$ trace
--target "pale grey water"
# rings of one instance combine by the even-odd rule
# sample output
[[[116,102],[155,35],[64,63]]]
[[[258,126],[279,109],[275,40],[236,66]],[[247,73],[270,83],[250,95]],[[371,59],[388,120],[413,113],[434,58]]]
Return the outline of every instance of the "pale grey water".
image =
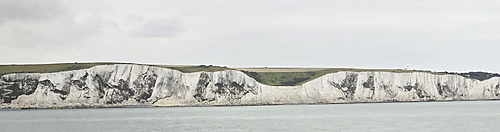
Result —
[[[151,131],[279,131],[350,131],[354,132],[365,131],[437,131],[441,132],[472,131],[500,131],[500,101],[466,101],[462,102],[430,102],[408,103],[383,103],[349,104],[309,105],[248,106],[222,107],[181,107],[159,108],[123,108],[89,109],[41,110],[0,111],[0,132],[31,131],[49,132],[62,131],[83,131],[87,132],[92,131],[100,132],[113,131],[138,131],[142,132]]]

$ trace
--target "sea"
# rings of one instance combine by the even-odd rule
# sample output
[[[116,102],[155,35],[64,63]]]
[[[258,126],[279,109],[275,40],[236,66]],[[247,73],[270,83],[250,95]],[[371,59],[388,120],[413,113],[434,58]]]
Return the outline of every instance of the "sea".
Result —
[[[301,132],[308,131],[351,132],[459,132],[500,132],[500,101],[454,101],[452,102],[374,103],[342,104],[300,105],[239,106],[209,107],[161,107],[139,108],[109,108],[87,109],[60,109],[26,110],[0,111],[0,132],[186,132],[206,132],[271,131]]]

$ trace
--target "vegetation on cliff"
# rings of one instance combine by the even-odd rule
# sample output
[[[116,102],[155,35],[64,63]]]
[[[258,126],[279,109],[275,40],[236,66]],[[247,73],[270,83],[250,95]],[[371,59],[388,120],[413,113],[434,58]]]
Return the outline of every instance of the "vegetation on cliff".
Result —
[[[432,73],[429,71],[403,70],[395,69],[365,69],[343,68],[326,68],[315,70],[309,70],[309,68],[294,68],[290,70],[291,72],[284,72],[281,70],[277,72],[271,70],[265,71],[259,68],[252,69],[248,68],[240,71],[255,79],[259,82],[267,85],[278,86],[291,86],[300,85],[304,83],[322,76],[330,73],[334,73],[342,71],[367,72],[366,71],[389,72],[401,73],[410,72],[427,72]],[[297,70],[299,69],[303,69],[303,71]]]
[[[482,81],[487,80],[494,77],[500,77],[500,74],[496,73],[479,72],[472,72],[464,73],[448,72],[441,72],[439,73],[449,74],[458,75],[468,78],[476,79]]]
[[[11,73],[47,73],[65,71],[84,69],[85,69],[100,65],[104,65],[117,64],[119,63],[109,63],[104,62],[100,63],[69,63],[49,64],[36,64],[16,65],[0,65],[0,75]]]
[[[198,72],[202,71],[211,72],[221,71],[228,70],[235,70],[226,67],[218,66],[208,65],[190,66],[178,66],[160,65],[152,65],[150,66],[155,66],[160,67],[173,69],[186,73]]]
[[[208,65],[190,66],[158,65],[147,65],[152,66],[172,69],[187,73],[204,71],[208,72],[212,72],[228,70],[239,70],[263,84],[275,86],[291,86],[300,85],[304,83],[330,73],[334,73],[342,71],[365,72],[367,71],[384,72],[407,73],[412,72],[422,72],[434,74],[445,75],[445,74],[458,75],[468,78],[484,81],[493,77],[500,77],[500,74],[496,73],[476,72],[463,73],[445,72],[436,72],[417,70],[387,69],[365,69],[343,68],[243,68],[235,69],[219,66]],[[84,69],[100,65],[123,64],[134,64],[132,63],[116,63],[102,62],[100,63],[72,63],[50,64],[17,65],[0,65],[0,75],[11,73],[46,73],[64,71]],[[144,64],[135,64],[138,65],[146,65]]]

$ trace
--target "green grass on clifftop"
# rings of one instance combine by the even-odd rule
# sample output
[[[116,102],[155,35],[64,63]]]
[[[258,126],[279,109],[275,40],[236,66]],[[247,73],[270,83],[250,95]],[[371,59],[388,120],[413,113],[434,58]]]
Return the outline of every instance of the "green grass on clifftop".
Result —
[[[69,63],[49,64],[38,64],[18,65],[0,65],[0,75],[11,73],[46,73],[55,72],[66,71],[83,69],[90,68],[94,66],[101,65],[114,64],[118,64],[116,63],[106,63],[102,62],[104,63]]]
[[[120,63],[106,62],[103,62],[99,63],[69,63],[47,64],[38,64],[16,65],[0,65],[0,75],[12,73],[47,73],[65,71],[84,69],[85,69],[100,65],[126,64],[132,64],[134,63]],[[227,70],[233,70],[231,69],[226,67],[207,65],[192,66],[188,66],[180,65],[182,66],[168,65],[147,65],[150,66],[168,68],[178,70],[187,73],[203,71],[210,72],[220,71]],[[144,64],[134,64],[136,65],[146,65]]]
[[[225,67],[209,65],[191,66],[178,66],[160,65],[151,65],[154,66],[160,67],[173,69],[186,73],[199,72],[201,71],[212,72],[228,70],[234,70],[226,67]]]
[[[243,70],[242,71],[259,82],[267,85],[278,86],[292,86],[299,85],[327,74],[332,73],[343,71],[363,72],[367,71],[390,72],[400,73],[415,72],[431,72],[429,71],[415,71],[407,70],[387,69],[364,69],[342,68],[325,68],[321,70],[314,70],[316,71],[307,70],[310,68],[304,68],[303,72],[301,72],[295,68],[291,71],[295,72],[275,72],[271,71],[265,72],[253,72],[256,71],[265,71],[257,68],[252,70],[247,71],[247,69]]]
[[[500,77],[500,75],[496,73],[477,72],[461,73],[437,72],[414,70],[388,69],[365,69],[343,68],[234,68],[236,69],[219,66],[207,65],[192,66],[184,65],[148,65],[158,67],[174,69],[186,73],[199,72],[201,71],[212,72],[228,70],[238,70],[253,78],[257,81],[263,84],[275,86],[296,86],[330,73],[334,73],[342,71],[365,72],[367,71],[382,72],[407,73],[412,72],[421,72],[442,75],[459,75],[464,77],[483,81],[495,77]],[[18,65],[0,65],[0,75],[11,73],[45,73],[65,71],[84,69],[100,65],[125,64],[132,64],[134,63],[117,63],[103,62],[101,63],[71,63],[49,64]],[[136,65],[145,65],[147,64],[134,64]]]

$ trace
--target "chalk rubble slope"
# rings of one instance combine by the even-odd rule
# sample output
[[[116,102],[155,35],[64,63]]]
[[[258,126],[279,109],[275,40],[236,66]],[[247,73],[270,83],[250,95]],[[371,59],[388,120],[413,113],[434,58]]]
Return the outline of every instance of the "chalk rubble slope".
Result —
[[[335,103],[411,101],[456,100],[480,100],[499,99],[500,78],[496,77],[483,81],[465,78],[457,75],[439,75],[419,72],[405,73],[379,72],[351,72],[347,71],[328,74],[298,86],[269,86],[260,83],[240,71],[233,70],[209,72],[183,73],[175,70],[150,66],[126,64],[96,66],[88,69],[50,73],[17,73],[0,76],[0,101],[3,107],[28,108],[114,106],[140,105],[163,106],[200,106],[223,105],[254,105],[277,104]]]

